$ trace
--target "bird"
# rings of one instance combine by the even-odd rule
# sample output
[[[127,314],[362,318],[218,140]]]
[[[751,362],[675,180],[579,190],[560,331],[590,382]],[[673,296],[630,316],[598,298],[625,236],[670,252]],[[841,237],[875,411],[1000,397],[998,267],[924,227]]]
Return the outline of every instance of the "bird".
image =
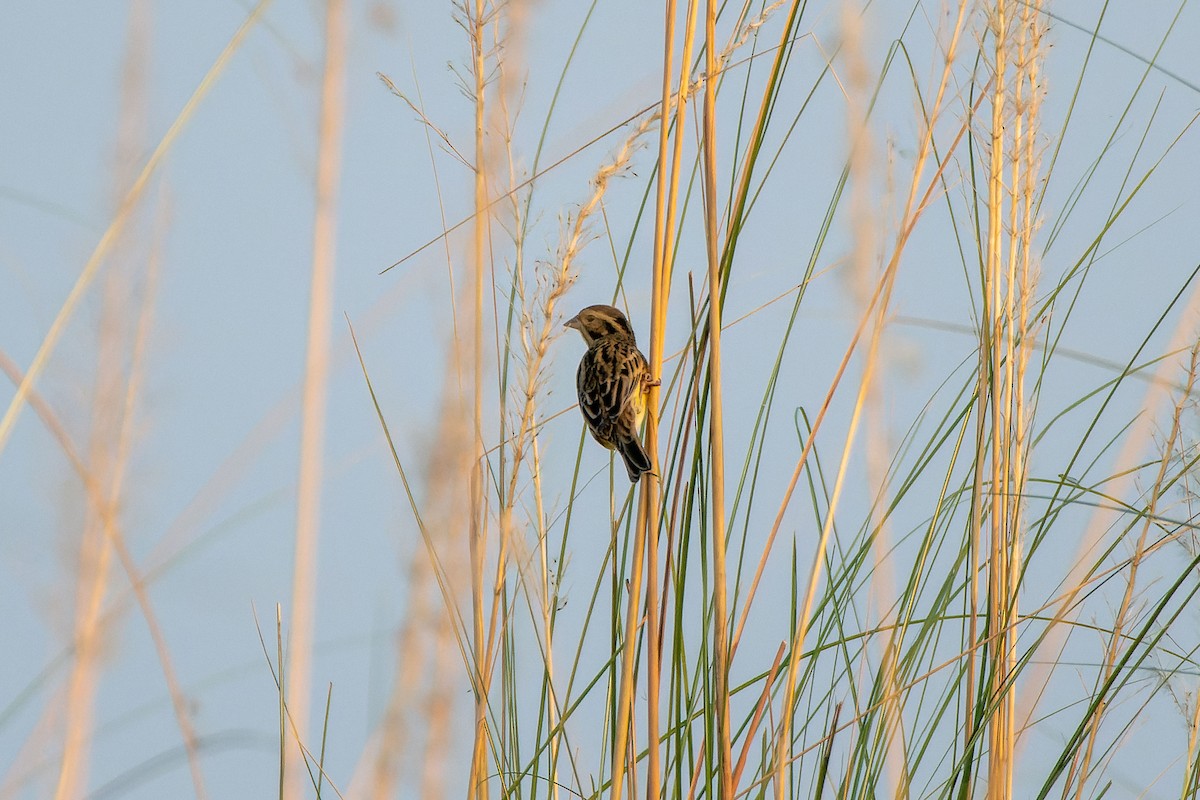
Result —
[[[579,406],[593,438],[607,449],[619,451],[623,459],[631,482],[637,483],[642,474],[652,471],[652,462],[639,438],[638,428],[646,410],[646,393],[660,382],[652,378],[647,360],[637,347],[634,332],[624,313],[611,305],[593,305],[585,308],[564,324],[580,332],[588,348],[579,365],[576,378]]]

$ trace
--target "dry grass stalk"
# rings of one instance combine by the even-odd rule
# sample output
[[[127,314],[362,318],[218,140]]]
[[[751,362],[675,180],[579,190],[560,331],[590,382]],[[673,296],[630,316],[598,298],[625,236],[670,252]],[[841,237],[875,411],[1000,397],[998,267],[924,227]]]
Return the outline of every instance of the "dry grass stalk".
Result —
[[[739,29],[737,25],[728,45],[715,60],[709,58],[705,77],[685,80],[691,65],[699,10],[698,0],[688,3],[678,92],[672,89],[676,10],[675,0],[667,0],[662,95],[660,105],[659,174],[656,197],[652,273],[652,299],[649,359],[651,374],[661,375],[666,314],[669,301],[679,183],[688,96],[709,84],[711,75],[713,86],[731,55],[749,39],[783,3],[773,3]],[[629,580],[631,598],[639,598],[644,574],[646,586],[646,621],[653,634],[647,641],[647,720],[648,754],[647,796],[657,796],[660,779],[659,726],[658,722],[661,656],[660,606],[666,607],[666,592],[658,593],[657,538],[649,533],[658,530],[660,480],[657,468],[643,478],[633,552],[633,572]],[[622,681],[618,703],[616,751],[621,754],[627,750],[626,738],[631,736],[632,702],[633,642],[627,637],[622,660]],[[657,459],[661,388],[651,387],[647,403],[646,444],[651,457]],[[626,765],[620,757],[615,758],[613,784],[619,798]],[[637,601],[631,603],[625,625],[628,632],[637,618]],[[670,145],[672,104],[675,112],[673,149]]]
[[[483,305],[485,274],[485,246],[489,236],[490,223],[487,184],[488,161],[484,135],[486,122],[485,91],[486,87],[485,36],[486,17],[484,0],[474,0],[472,5],[463,4],[462,8],[471,45],[474,100],[475,144],[474,194],[475,214],[473,224],[471,260],[473,302],[471,308],[471,340],[468,349],[472,365],[473,427],[473,458],[469,486],[470,506],[469,533],[472,597],[472,655],[474,663],[473,681],[475,696],[473,746],[468,788],[468,800],[487,800],[487,744],[488,736],[487,715],[490,678],[485,666],[488,660],[485,647],[484,608],[484,561],[487,545],[487,524],[484,497],[484,445],[482,428],[483,378]]]
[[[1037,282],[1031,252],[1036,223],[1032,216],[1038,177],[1041,37],[1040,9],[1034,4],[1016,11],[1003,0],[989,10],[989,28],[994,41],[988,194],[988,234],[985,270],[986,321],[981,338],[980,405],[987,408],[991,444],[986,499],[989,519],[988,604],[991,625],[986,643],[993,666],[990,673],[988,796],[998,800],[1012,797],[1017,742],[1015,676],[1017,667],[1016,634],[1024,523],[1024,503],[1031,411],[1027,404],[1025,382],[1034,336],[1029,320],[1029,304]],[[981,476],[977,473],[976,488],[981,487]]]
[[[723,800],[732,800],[734,792],[729,706],[729,685],[730,653],[728,625],[724,485],[724,454],[721,346],[721,255],[719,243],[720,217],[717,206],[716,113],[716,48],[715,25],[718,8],[716,0],[707,0],[705,36],[706,66],[702,145],[703,153],[704,221],[708,269],[709,318],[708,322],[709,344],[710,459],[713,575],[713,602],[714,714],[716,721],[719,797]]]
[[[113,628],[101,609],[107,592],[110,558],[115,555],[129,581],[141,609],[161,665],[184,747],[196,797],[206,797],[195,733],[162,630],[145,589],[144,580],[127,547],[118,517],[125,496],[125,477],[132,447],[137,400],[141,394],[146,348],[149,341],[162,238],[156,235],[141,276],[123,236],[114,244],[115,266],[108,271],[102,300],[89,467],[84,466],[67,440],[60,437],[83,482],[87,512],[77,576],[75,655],[65,697],[65,736],[55,797],[79,797],[86,782],[94,700],[105,636]],[[123,189],[137,181],[136,155],[141,149],[145,127],[146,79],[151,28],[148,4],[139,0],[129,10],[129,41],[123,66],[116,152],[116,202],[119,206]],[[129,289],[141,285],[141,306],[133,330],[127,330],[128,306],[134,301]],[[165,229],[165,214],[160,216],[156,234]]]
[[[347,29],[345,0],[327,0],[325,11],[325,52],[320,103],[309,317],[307,331],[305,376],[302,393],[301,431],[290,636],[286,691],[292,720],[301,737],[307,735],[310,702],[317,549],[329,366],[337,217],[337,198],[341,164],[341,145],[345,104],[344,94]],[[286,779],[285,798],[300,797],[305,777],[301,760],[293,759]]]
[[[673,91],[673,62],[677,10],[675,0],[666,0],[662,97],[659,114],[658,180],[656,198],[651,280],[652,300],[648,369],[653,377],[661,374],[664,333],[669,287],[669,269],[665,266],[670,249],[666,246],[673,225],[673,211],[676,205],[683,125],[688,83],[682,75],[689,68],[698,0],[691,1],[678,92]],[[656,568],[651,585],[657,584],[657,559],[655,551],[658,507],[658,432],[660,387],[652,386],[647,398],[645,445],[654,468],[642,478],[638,517],[635,523],[633,547],[621,662],[621,680],[617,698],[611,790],[612,800],[621,800],[627,773],[633,772],[629,741],[633,739],[635,649],[645,560]],[[649,747],[647,797],[656,797],[661,773],[661,756],[658,749],[658,715],[661,663],[657,636],[650,636],[655,641],[649,646],[647,738]],[[672,98],[678,96],[675,156],[668,176],[667,164]],[[657,626],[657,598],[650,597],[646,598],[648,622],[652,632]]]
[[[1004,355],[1014,333],[1005,318],[1003,260],[1005,128],[1009,87],[1008,52],[1012,22],[1006,0],[998,0],[988,11],[989,30],[995,42],[991,100],[992,104],[988,190],[988,217],[984,286],[986,323],[980,349],[981,369],[980,415],[987,413],[990,426],[990,462],[988,470],[986,499],[990,524],[987,601],[990,624],[988,640],[992,658],[988,689],[992,710],[987,720],[989,748],[987,798],[995,800],[1011,797],[1011,750],[1013,743],[1012,693],[1008,689],[1010,666],[1006,654],[1010,649],[1009,603],[1013,588],[1008,585],[1008,541],[1014,532],[1009,528],[1008,503],[1011,477],[1004,462],[1009,452],[1006,402],[1012,387],[1010,376],[1001,377],[1013,365]],[[977,464],[984,468],[983,451],[977,453]],[[1010,294],[1016,288],[1008,285]]]
[[[102,629],[99,624],[103,601],[108,588],[113,550],[110,521],[112,488],[120,484],[116,476],[122,467],[117,460],[121,424],[119,394],[121,341],[114,336],[112,308],[106,303],[99,334],[91,438],[88,457],[88,472],[101,477],[101,504],[88,504],[80,541],[77,567],[73,641],[73,658],[66,688],[63,747],[54,800],[73,800],[82,796],[86,783],[94,716],[94,705],[103,653]]]

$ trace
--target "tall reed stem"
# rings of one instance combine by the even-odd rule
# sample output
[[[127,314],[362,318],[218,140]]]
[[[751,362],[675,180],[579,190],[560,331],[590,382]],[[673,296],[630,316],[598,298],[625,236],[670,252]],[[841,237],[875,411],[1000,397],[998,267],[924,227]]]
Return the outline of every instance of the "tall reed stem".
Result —
[[[717,71],[715,25],[718,8],[717,0],[707,0],[705,20],[706,71],[703,113],[704,204],[709,296],[709,346],[710,458],[713,572],[713,604],[714,714],[716,718],[718,769],[721,800],[732,800],[734,791],[729,712],[729,636],[727,619],[723,415],[721,368],[721,257],[718,234],[720,219],[717,207],[716,110],[716,93]]]
[[[484,471],[485,450],[482,428],[483,382],[483,337],[484,259],[488,220],[485,131],[485,98],[486,82],[484,40],[485,30],[485,0],[475,0],[468,13],[472,55],[475,135],[474,194],[475,215],[473,219],[472,256],[473,304],[471,318],[471,342],[473,407],[474,455],[470,476],[470,519],[469,542],[471,561],[472,612],[472,653],[474,661],[474,732],[468,798],[483,800],[488,797],[487,776],[487,760],[488,656],[485,643],[484,598],[484,563],[486,552],[486,521],[484,517]]]
[[[325,51],[320,103],[310,299],[305,374],[302,392],[301,433],[292,599],[292,612],[286,693],[292,725],[304,737],[308,719],[316,581],[317,536],[319,530],[323,451],[330,352],[330,337],[335,259],[338,185],[340,176],[341,144],[345,111],[344,90],[346,28],[344,0],[326,0]],[[303,779],[302,759],[292,760],[285,791],[286,797],[300,797]]]

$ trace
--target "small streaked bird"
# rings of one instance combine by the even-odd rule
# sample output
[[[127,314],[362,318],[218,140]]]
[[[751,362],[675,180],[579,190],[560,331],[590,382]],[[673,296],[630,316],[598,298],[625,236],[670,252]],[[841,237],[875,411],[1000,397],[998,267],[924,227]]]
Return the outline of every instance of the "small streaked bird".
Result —
[[[620,452],[632,482],[637,482],[642,474],[652,470],[652,462],[639,439],[638,428],[646,410],[646,394],[651,386],[659,384],[651,378],[647,361],[637,347],[633,330],[624,314],[617,308],[607,305],[593,305],[584,309],[564,324],[580,332],[589,348],[578,366],[577,385],[579,405],[592,436],[604,447]]]

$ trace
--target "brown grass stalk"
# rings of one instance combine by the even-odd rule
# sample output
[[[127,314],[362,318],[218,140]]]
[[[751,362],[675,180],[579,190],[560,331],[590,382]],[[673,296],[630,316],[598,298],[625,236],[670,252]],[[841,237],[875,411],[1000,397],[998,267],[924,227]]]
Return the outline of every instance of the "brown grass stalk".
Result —
[[[137,401],[141,394],[146,351],[151,331],[162,240],[167,218],[165,212],[158,216],[143,276],[139,280],[123,236],[114,244],[114,260],[120,262],[107,273],[102,300],[94,403],[90,467],[84,464],[51,410],[31,391],[29,399],[57,437],[83,482],[88,518],[81,544],[77,605],[75,652],[66,692],[66,730],[55,797],[75,797],[82,793],[90,744],[92,710],[105,635],[112,628],[101,607],[107,593],[109,554],[115,554],[139,604],[163,672],[197,798],[206,797],[196,738],[185,696],[180,688],[163,632],[146,591],[144,579],[127,546],[119,519],[125,493],[125,480],[133,443]],[[130,9],[127,48],[122,70],[121,99],[116,147],[116,203],[121,204],[121,193],[137,180],[136,155],[143,145],[150,35],[149,6],[144,2],[135,2]],[[133,299],[128,288],[140,284],[143,295],[134,330],[126,333],[124,322]],[[122,362],[126,351],[131,350],[127,370]]]
[[[1017,665],[1018,584],[1022,559],[1026,467],[1031,411],[1026,402],[1025,376],[1033,349],[1028,307],[1036,282],[1031,252],[1036,223],[1032,216],[1037,181],[1040,44],[1039,10],[1027,4],[1017,13],[1002,0],[989,10],[989,26],[994,42],[990,152],[988,167],[988,232],[983,290],[986,301],[985,324],[981,331],[980,392],[981,423],[986,408],[991,442],[986,495],[978,494],[973,516],[973,539],[979,542],[982,511],[977,500],[987,502],[990,544],[987,566],[990,631],[986,641],[993,667],[989,672],[988,763],[988,797],[1003,800],[1012,797],[1018,729],[1013,679]],[[977,493],[982,493],[984,460],[980,449],[975,484]],[[1010,175],[1005,183],[1006,164]]]
[[[621,663],[621,681],[617,697],[611,793],[612,800],[621,800],[627,771],[633,766],[626,761],[633,721],[635,654],[644,575],[650,573],[646,591],[646,615],[650,633],[647,644],[647,745],[649,749],[646,797],[657,798],[661,792],[661,755],[659,751],[659,700],[661,669],[661,647],[657,631],[659,627],[657,539],[660,483],[658,456],[658,434],[661,387],[651,386],[647,399],[645,443],[654,468],[642,478],[637,519],[634,526],[634,541]],[[661,377],[665,336],[665,322],[670,290],[669,256],[673,248],[674,211],[677,203],[685,115],[698,0],[689,2],[683,54],[678,82],[673,81],[677,7],[675,0],[667,0],[664,30],[662,96],[657,117],[659,124],[658,172],[651,266],[651,318],[648,362],[651,376]],[[676,136],[673,159],[668,163],[674,102]]]
[[[472,282],[471,345],[472,381],[473,457],[469,487],[470,497],[469,542],[471,565],[472,607],[472,654],[474,661],[474,715],[473,744],[468,791],[468,800],[484,800],[488,797],[487,776],[487,717],[489,676],[484,667],[488,660],[485,647],[484,608],[484,566],[487,526],[484,498],[484,445],[482,428],[483,378],[483,307],[485,272],[485,251],[490,220],[487,213],[487,154],[485,144],[485,95],[486,83],[484,38],[486,21],[484,0],[474,0],[473,5],[464,4],[472,53],[472,71],[474,82],[474,194],[475,214],[473,223],[471,258]]]
[[[763,718],[770,703],[770,699],[782,660],[786,652],[786,643],[781,643],[770,668],[763,682],[763,689],[749,726],[743,739],[741,752],[733,773],[733,785],[737,786],[747,763],[748,757]]]
[[[729,705],[729,685],[730,653],[728,628],[724,484],[724,453],[721,357],[721,256],[719,245],[720,216],[717,208],[716,93],[717,74],[715,24],[718,9],[716,0],[707,0],[705,19],[706,74],[703,113],[703,132],[702,139],[705,237],[708,263],[709,318],[708,322],[709,344],[710,459],[713,573],[713,634],[714,682],[713,713],[716,718],[717,756],[720,787],[718,797],[722,800],[732,800],[734,794]]]
[[[120,377],[118,361],[122,350],[120,341],[114,341],[113,310],[106,302],[100,326],[91,437],[88,458],[89,472],[112,484],[101,488],[101,503],[88,506],[80,540],[76,579],[74,627],[72,636],[74,653],[66,687],[63,746],[54,800],[73,800],[83,795],[94,720],[94,702],[103,655],[103,642],[100,621],[101,607],[109,584],[113,545],[110,516],[112,488],[119,488],[120,465],[118,458],[120,428],[119,403],[112,393]]]
[[[301,430],[292,594],[291,625],[286,692],[293,722],[302,737],[307,735],[309,713],[316,585],[317,540],[320,523],[322,468],[329,369],[337,219],[337,201],[341,167],[341,148],[345,103],[344,90],[347,29],[345,0],[327,0],[325,8],[325,51],[319,113],[309,318],[307,329],[305,377],[302,392]],[[300,796],[304,779],[300,762],[294,760],[286,779],[285,796],[291,798]]]
[[[672,267],[669,259],[674,247],[675,219],[689,83],[687,79],[694,47],[698,0],[688,2],[677,92],[672,93],[672,75],[677,9],[676,0],[667,0],[666,15],[658,161],[660,167],[657,185],[651,272],[652,291],[650,364],[651,376],[661,376],[666,313],[669,298]],[[658,798],[661,792],[660,707],[662,648],[660,609],[665,609],[667,589],[659,590],[658,530],[661,483],[658,460],[658,435],[661,395],[660,386],[652,386],[647,402],[648,409],[646,431],[647,450],[655,467],[643,480],[636,528],[638,536],[644,536],[647,580],[645,594],[648,631],[646,659],[647,691],[647,769],[646,798]],[[671,158],[668,162],[673,98],[675,135]]]
[[[987,792],[988,800],[1003,800],[1011,796],[1013,729],[1011,711],[1012,693],[1007,689],[1011,665],[1007,658],[1010,630],[1008,613],[1011,591],[1008,582],[1008,538],[1013,534],[1009,528],[1008,499],[1011,488],[1006,460],[1009,449],[1006,403],[1011,389],[1012,360],[1005,357],[1011,349],[1013,332],[1005,317],[1005,280],[1003,276],[1004,210],[1005,200],[1004,167],[1008,92],[1008,53],[1011,22],[1006,0],[998,0],[986,12],[994,46],[988,187],[988,217],[984,285],[986,326],[980,348],[982,391],[979,395],[981,414],[987,409],[991,445],[988,469],[986,500],[989,511],[989,543],[987,608],[991,627],[989,641],[993,667],[989,672],[990,715],[987,719],[989,750]],[[977,463],[982,470],[985,462],[982,451],[977,454]]]

